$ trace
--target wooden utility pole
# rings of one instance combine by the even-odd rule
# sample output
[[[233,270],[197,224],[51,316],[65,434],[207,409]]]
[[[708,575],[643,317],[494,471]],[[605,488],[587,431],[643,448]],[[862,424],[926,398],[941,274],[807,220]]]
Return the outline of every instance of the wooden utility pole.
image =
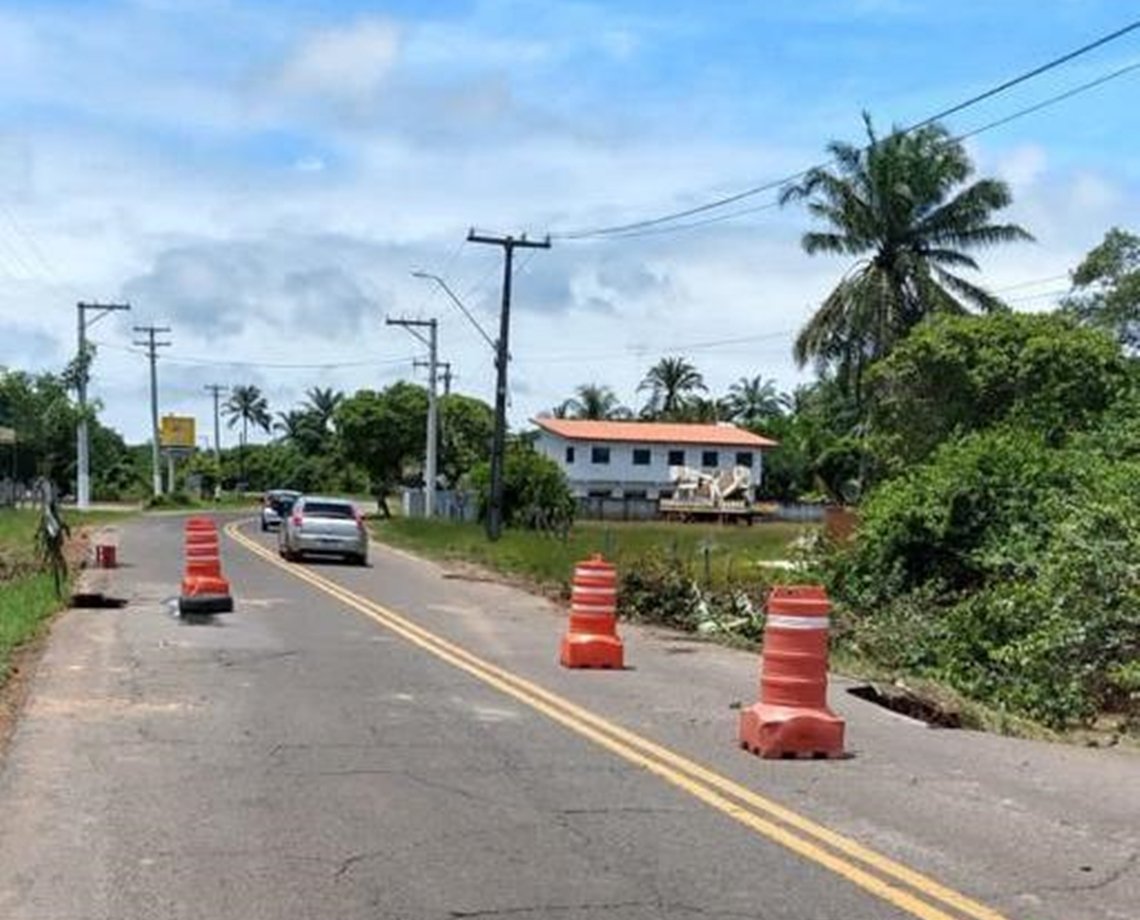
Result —
[[[504,268],[500,322],[500,332],[496,345],[496,384],[494,430],[492,443],[490,496],[486,525],[488,539],[496,541],[501,535],[503,523],[503,473],[506,435],[507,367],[509,359],[509,338],[513,253],[516,248],[549,249],[551,245],[549,236],[541,241],[528,240],[525,234],[519,237],[478,234],[473,228],[466,239],[470,242],[501,246],[504,252]]]
[[[160,437],[158,415],[157,388],[157,348],[169,347],[172,343],[168,341],[157,341],[157,335],[171,332],[170,327],[149,326],[134,326],[134,332],[147,334],[146,341],[134,341],[136,346],[146,347],[150,365],[152,433],[152,477],[153,493],[156,497],[162,495],[162,476],[160,466]]]

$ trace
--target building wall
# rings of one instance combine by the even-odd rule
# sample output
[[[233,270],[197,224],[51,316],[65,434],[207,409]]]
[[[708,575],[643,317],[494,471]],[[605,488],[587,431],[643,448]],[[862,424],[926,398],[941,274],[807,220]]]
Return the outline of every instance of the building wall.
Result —
[[[669,472],[669,453],[682,450],[684,457],[683,465],[711,472],[730,469],[737,465],[737,453],[752,455],[753,485],[759,483],[762,472],[762,458],[760,449],[688,444],[638,444],[630,442],[595,442],[566,439],[547,431],[541,431],[536,446],[539,451],[558,463],[565,473],[576,496],[582,497],[607,490],[619,498],[627,491],[645,491],[650,499],[657,498],[660,489],[672,490],[673,485]],[[609,449],[609,464],[592,463],[592,452],[595,447]],[[634,449],[647,449],[649,453],[649,465],[634,465]],[[716,451],[718,463],[714,466],[704,466],[702,454],[706,451]],[[567,462],[566,447],[574,447],[574,461]]]

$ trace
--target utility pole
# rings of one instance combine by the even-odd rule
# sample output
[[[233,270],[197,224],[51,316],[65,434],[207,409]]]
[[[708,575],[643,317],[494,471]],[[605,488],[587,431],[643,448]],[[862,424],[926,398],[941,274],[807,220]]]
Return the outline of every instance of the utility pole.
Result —
[[[442,369],[442,376],[444,388],[443,396],[447,397],[451,395],[451,386],[453,375],[451,370],[452,366],[450,362],[439,362],[438,367]]]
[[[207,384],[204,389],[212,394],[213,399],[214,435],[214,451],[219,477],[221,473],[219,408],[220,394],[227,391],[228,387],[224,385],[214,384]]]
[[[548,236],[542,241],[528,240],[525,234],[517,238],[510,236],[497,236],[478,234],[472,228],[467,237],[468,242],[502,246],[504,253],[504,268],[499,338],[496,343],[496,383],[494,429],[492,444],[490,498],[486,525],[488,538],[493,541],[499,540],[502,530],[503,471],[505,448],[507,388],[507,367],[509,359],[509,335],[513,252],[515,248],[536,248],[549,249],[551,244]]]
[[[86,329],[111,312],[130,310],[129,304],[112,303],[108,304],[77,302],[78,343],[77,362],[78,377],[76,382],[77,398],[80,416],[77,428],[77,477],[76,490],[77,506],[79,510],[87,510],[90,506],[89,435],[86,412],[90,362],[87,353]],[[88,310],[96,313],[91,319],[87,319]]]
[[[167,327],[149,326],[133,326],[135,332],[147,334],[147,341],[134,341],[135,345],[147,348],[150,365],[152,432],[152,474],[153,492],[156,497],[162,494],[162,479],[159,461],[159,431],[157,389],[157,348],[169,347],[172,343],[168,341],[157,341],[156,336],[172,331]]]
[[[425,516],[431,519],[435,514],[435,492],[437,477],[438,408],[437,404],[438,340],[438,322],[435,318],[428,320],[396,319],[387,318],[385,324],[402,326],[429,348],[429,360],[428,413],[426,439],[425,478]],[[417,331],[418,328],[427,328],[429,332],[427,338]]]

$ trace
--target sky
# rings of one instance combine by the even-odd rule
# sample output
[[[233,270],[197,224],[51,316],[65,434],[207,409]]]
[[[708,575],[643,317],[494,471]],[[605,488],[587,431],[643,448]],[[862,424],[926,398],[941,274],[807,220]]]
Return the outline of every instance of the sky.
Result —
[[[511,331],[510,421],[518,427],[588,383],[609,384],[634,409],[645,401],[636,386],[662,355],[684,355],[699,368],[714,395],[758,373],[788,389],[812,377],[790,357],[793,335],[848,267],[842,258],[804,255],[799,240],[812,223],[802,209],[769,207],[771,192],[730,207],[736,218],[627,237],[573,239],[575,232],[652,218],[769,182],[821,162],[830,139],[859,141],[864,110],[882,127],[913,123],[1126,24],[1138,7],[1115,0],[966,0],[953,4],[898,0],[521,2],[230,2],[226,0],[0,1],[0,367],[59,370],[76,352],[76,301],[129,301],[132,311],[103,318],[89,332],[99,349],[91,386],[105,420],[133,442],[149,439],[149,376],[131,326],[155,323],[171,328],[159,365],[159,411],[197,416],[200,435],[212,439],[210,384],[257,384],[275,412],[293,408],[313,385],[352,391],[425,378],[423,345],[385,318],[439,319],[440,359],[451,363],[455,391],[493,400],[493,360],[483,336],[420,270],[441,275],[492,338],[497,335],[502,250],[464,242],[468,230],[553,237],[551,249],[517,252]],[[1112,225],[1139,230],[1140,162],[1135,153],[1140,70],[965,141],[979,172],[1010,183],[1015,204],[1002,215],[1029,228],[1037,240],[982,254],[978,280],[1021,309],[1048,309],[1067,285],[1066,275]],[[950,131],[965,134],[1140,59],[1140,30],[948,119]]]

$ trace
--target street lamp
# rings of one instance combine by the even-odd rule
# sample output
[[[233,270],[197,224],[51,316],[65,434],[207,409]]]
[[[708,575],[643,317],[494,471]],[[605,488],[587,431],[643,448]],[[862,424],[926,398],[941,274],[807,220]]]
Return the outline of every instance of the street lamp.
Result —
[[[446,283],[443,278],[435,274],[417,270],[411,272],[413,277],[434,281],[437,285],[441,287],[455,305],[475,328],[493,351],[497,351],[497,343],[483,328],[459,298]]]
[[[90,505],[89,438],[87,412],[87,390],[90,362],[87,345],[87,329],[112,312],[131,310],[127,303],[98,303],[78,302],[77,307],[78,340],[76,389],[79,417],[77,428],[77,456],[76,503],[79,510],[87,510]],[[87,316],[89,312],[95,314],[89,320]]]

